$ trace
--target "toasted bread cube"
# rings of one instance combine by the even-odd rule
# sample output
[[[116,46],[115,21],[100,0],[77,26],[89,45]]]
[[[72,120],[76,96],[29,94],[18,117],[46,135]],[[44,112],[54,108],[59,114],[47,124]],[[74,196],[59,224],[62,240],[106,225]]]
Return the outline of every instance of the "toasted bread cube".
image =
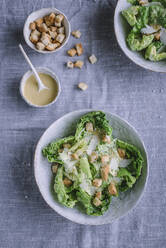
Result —
[[[93,53],[89,58],[90,63],[93,64],[97,62],[97,59],[95,55]]]
[[[50,30],[53,32],[56,32],[57,31],[57,27],[53,26],[50,26]]]
[[[102,179],[98,178],[94,179],[92,183],[94,185],[92,186],[99,187],[102,185]]]
[[[44,23],[42,23],[38,28],[39,31],[42,32],[47,32],[48,30],[48,28],[46,24]]]
[[[41,33],[40,32],[39,33],[36,29],[32,31],[30,35],[30,38],[31,42],[35,44],[36,43],[37,43],[40,37]]]
[[[61,27],[62,26],[61,22],[56,22],[56,20],[54,24],[56,28],[57,27]]]
[[[50,21],[50,19],[48,15],[44,17],[44,22],[46,23],[47,27],[49,27],[54,24]]]
[[[54,24],[56,15],[54,14],[56,13],[51,13],[48,18],[50,22],[50,23]]]
[[[58,14],[57,16],[56,14],[55,21],[55,22],[60,23],[63,21],[64,17],[62,14]]]
[[[108,190],[110,194],[111,195],[116,196],[117,194],[117,190],[115,185],[112,181],[108,187]]]
[[[96,195],[95,196],[100,199],[101,199],[101,195],[102,195],[101,191],[96,192]]]
[[[41,39],[40,39],[42,43],[46,46],[51,43],[51,37],[47,34],[43,32],[42,35]]]
[[[72,48],[73,49],[70,49],[67,51],[68,55],[72,57],[76,55],[76,49]]]
[[[64,41],[65,37],[65,35],[63,34],[58,34],[56,38],[56,42],[57,40],[60,44],[61,43]]]
[[[81,42],[80,44],[76,44],[75,47],[76,47],[77,55],[80,56],[83,54],[83,48]]]
[[[93,127],[93,123],[91,122],[87,122],[85,126],[86,131],[91,132],[93,132],[94,128]]]
[[[79,159],[79,157],[77,153],[74,153],[71,155],[72,159],[77,160]]]
[[[55,39],[57,36],[57,32],[54,32],[49,30],[48,32],[52,39]]]
[[[78,85],[78,88],[84,91],[87,90],[88,86],[86,83],[82,82],[81,81]]]
[[[36,44],[36,48],[39,50],[44,50],[45,49],[45,45],[41,42],[37,42]]]
[[[96,196],[93,200],[93,204],[97,207],[101,205],[102,204],[101,200],[97,197]]]
[[[67,63],[67,67],[71,69],[75,68],[74,67],[74,63],[72,61],[68,61]]]
[[[80,68],[81,69],[83,67],[84,63],[83,61],[79,60],[74,63],[74,67]]]
[[[56,174],[58,169],[59,164],[55,163],[53,163],[52,166],[52,170],[53,174]]]
[[[29,27],[31,30],[35,30],[36,28],[36,24],[37,23],[34,22],[30,23]]]
[[[61,44],[55,40],[53,40],[52,43],[55,44],[56,44],[56,48],[58,48]]]
[[[64,185],[68,187],[72,185],[72,182],[69,178],[65,177],[63,181]]]
[[[44,18],[40,18],[36,20],[35,21],[35,22],[38,28],[41,24],[42,24],[44,20],[42,19]]]
[[[109,170],[109,165],[104,165],[103,167],[102,165],[101,172],[101,176],[103,181],[107,181],[108,180]]]
[[[110,136],[106,135],[105,134],[102,138],[102,140],[105,144],[106,143],[110,144],[111,143],[111,139]]]
[[[156,32],[158,33],[154,33],[156,34],[154,36],[156,40],[160,40],[160,32]]]
[[[101,160],[102,164],[104,164],[108,163],[110,159],[109,155],[106,154],[101,156]]]
[[[93,163],[98,159],[98,155],[94,150],[89,157],[89,161],[92,163]]]
[[[50,51],[52,51],[56,49],[57,47],[58,46],[54,43],[49,43],[51,44],[48,44],[45,48]]]
[[[58,27],[57,32],[59,34],[64,34],[65,33],[65,29],[64,26],[59,28]]]
[[[81,32],[78,30],[74,31],[72,31],[72,35],[76,38],[80,38],[81,36]]]
[[[126,153],[124,149],[119,148],[117,149],[119,156],[123,159],[124,159],[126,155]]]

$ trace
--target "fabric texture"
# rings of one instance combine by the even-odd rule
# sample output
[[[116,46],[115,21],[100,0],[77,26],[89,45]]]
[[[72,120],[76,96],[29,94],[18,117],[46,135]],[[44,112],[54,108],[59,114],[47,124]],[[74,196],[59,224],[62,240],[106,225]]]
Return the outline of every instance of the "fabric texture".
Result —
[[[88,248],[92,247],[99,248],[149,248],[166,248],[166,182],[165,178],[166,172],[165,160],[166,152],[166,111],[166,81],[165,74],[151,72],[136,65],[127,58],[120,49],[116,41],[113,28],[114,7],[117,1],[109,0],[38,0],[34,1],[30,0],[1,0],[0,17],[0,103],[0,144],[0,248],[51,248],[55,247],[64,248]],[[54,121],[70,111],[86,108],[94,108],[109,111],[119,115],[131,123],[139,132],[143,139],[148,152],[150,172],[147,187],[143,196],[137,207],[126,216],[109,225],[101,226],[85,226],[72,223],[59,215],[47,206],[39,192],[34,179],[33,170],[33,157],[35,145],[45,129]],[[68,16],[72,30],[78,29],[83,33],[80,40],[71,37],[67,45],[59,52],[49,55],[42,55],[32,50],[25,44],[22,33],[24,21],[31,12],[44,7],[55,7],[63,12]],[[45,66],[51,68],[60,78],[62,89],[61,95],[57,103],[45,109],[37,109],[29,107],[22,99],[19,92],[19,84],[22,76],[29,68],[17,46],[21,42],[35,66]],[[68,70],[64,64],[70,59],[65,52],[79,42],[83,43],[84,53],[81,58],[85,61],[85,66],[81,69]],[[80,82],[86,82],[89,86],[87,91],[78,90],[76,85]],[[99,61],[92,66],[88,61],[88,56],[94,53]]]

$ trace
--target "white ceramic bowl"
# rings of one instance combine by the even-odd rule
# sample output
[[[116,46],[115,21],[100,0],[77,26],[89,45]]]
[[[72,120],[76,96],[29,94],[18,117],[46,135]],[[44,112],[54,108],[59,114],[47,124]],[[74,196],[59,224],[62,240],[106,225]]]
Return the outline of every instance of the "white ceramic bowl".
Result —
[[[44,73],[50,75],[55,81],[57,85],[58,92],[57,95],[54,100],[50,103],[46,105],[42,106],[40,106],[33,104],[30,102],[25,98],[23,93],[25,84],[27,79],[34,73],[30,70],[25,73],[22,78],[20,84],[20,93],[25,102],[29,105],[33,107],[40,108],[44,108],[49,106],[56,102],[57,102],[58,99],[61,92],[61,87],[60,82],[58,78],[55,74],[54,72],[53,72],[49,69],[44,67],[44,68],[42,67],[38,67],[36,68],[37,72],[42,73]]]
[[[64,13],[55,8],[45,8],[41,9],[31,13],[26,20],[24,26],[23,32],[24,38],[28,46],[35,50],[36,51],[40,53],[46,54],[50,53],[54,53],[58,51],[67,43],[70,36],[71,31],[70,28],[70,24],[67,18],[64,14]],[[29,39],[31,31],[29,28],[29,24],[39,18],[41,18],[53,12],[57,14],[63,14],[64,18],[63,22],[65,29],[66,38],[65,39],[61,45],[61,46],[56,49],[52,51],[41,51],[37,49],[36,48],[35,46]]]
[[[137,52],[131,51],[128,47],[126,43],[126,39],[128,34],[131,29],[131,28],[125,19],[121,14],[121,12],[131,6],[127,1],[128,0],[118,0],[117,5],[115,10],[114,19],[114,28],[116,37],[120,47],[126,55],[128,57],[135,63],[140,66],[146,69],[148,69],[157,72],[166,72],[166,60],[165,60],[158,62],[153,62],[145,59],[142,54],[141,52]]]
[[[55,200],[51,192],[50,187],[51,182],[52,178],[51,166],[47,161],[42,155],[42,149],[49,143],[58,138],[64,137],[75,132],[75,125],[81,116],[87,113],[95,110],[79,110],[65,115],[53,123],[44,133],[40,139],[38,143],[35,151],[34,160],[34,171],[36,182],[41,193],[44,199],[50,207],[63,216],[74,222],[82,224],[91,225],[100,225],[110,223],[122,216],[123,216],[130,210],[134,207],[140,198],[144,190],[147,181],[148,171],[148,167],[147,156],[146,151],[144,145],[135,129],[128,123],[119,117],[106,111],[106,115],[110,123],[113,128],[113,136],[119,138],[132,144],[136,146],[140,150],[142,155],[144,159],[144,162],[141,176],[140,177],[132,189],[122,194],[118,198],[114,198],[112,202],[108,211],[102,216],[97,217],[85,215],[75,208],[71,209],[63,206],[57,202]]]

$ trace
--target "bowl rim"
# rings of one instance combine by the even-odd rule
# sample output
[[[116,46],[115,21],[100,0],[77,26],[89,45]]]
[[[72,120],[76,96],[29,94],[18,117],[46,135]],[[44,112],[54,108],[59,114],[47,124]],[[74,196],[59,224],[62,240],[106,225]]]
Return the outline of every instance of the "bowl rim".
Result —
[[[28,74],[33,75],[33,74],[32,70],[27,70],[29,71],[25,72],[21,79],[19,89],[21,95],[23,99],[29,106],[37,108],[44,108],[48,107],[57,102],[58,99],[61,93],[61,84],[59,79],[55,73],[50,69],[46,67],[36,67],[37,72],[46,73],[44,74],[51,73],[47,75],[50,75],[55,80],[58,87],[58,91],[57,95],[53,101],[46,105],[41,105],[43,106],[36,105],[27,100],[24,96],[23,91],[23,84],[25,83],[26,77]]]
[[[58,51],[66,45],[70,37],[71,30],[71,26],[69,21],[67,17],[63,12],[58,9],[54,7],[49,7],[51,8],[42,8],[32,12],[28,15],[24,23],[23,32],[24,39],[27,45],[32,49],[40,53],[45,54],[49,54],[54,53]],[[68,26],[68,35],[67,35],[65,40],[61,45],[61,46],[52,51],[46,51],[48,50],[43,51],[36,49],[33,43],[29,41],[30,40],[26,38],[26,28],[28,24],[28,20],[32,14],[37,13],[39,16],[42,11],[49,11],[50,13],[53,12],[62,14],[64,16],[67,23],[67,25],[64,25],[66,29],[66,26]]]
[[[122,218],[127,215],[130,211],[134,209],[140,201],[144,193],[147,186],[149,175],[149,164],[148,153],[145,146],[144,142],[142,138],[139,134],[138,132],[129,122],[122,118],[118,115],[108,111],[92,109],[81,109],[73,111],[72,111],[62,116],[53,122],[43,133],[37,143],[34,151],[33,162],[33,170],[36,183],[40,193],[42,197],[49,207],[55,211],[57,213],[67,219],[75,223],[83,225],[92,226],[98,226],[103,225],[110,224]],[[41,190],[40,188],[40,184],[38,181],[36,174],[37,174],[35,165],[37,162],[37,153],[38,147],[39,147],[43,137],[46,133],[48,129],[55,125],[56,122],[63,119],[65,117],[69,116],[70,114],[77,113],[88,112],[86,113],[93,112],[94,111],[101,111],[107,114],[109,114],[108,113],[117,118],[120,119],[129,125],[129,127],[133,129],[133,130],[136,134],[140,140],[142,144],[145,153],[146,159],[146,176],[144,186],[141,193],[139,197],[136,201],[134,205],[129,209],[121,216],[119,217],[115,220],[113,220],[105,222],[100,221],[100,223],[87,223],[83,221],[78,221],[77,219],[73,220],[73,219],[66,216],[65,211],[60,211],[54,208],[53,207],[47,200],[43,195]]]
[[[166,71],[165,71],[161,69],[153,68],[154,69],[150,68],[150,66],[143,65],[140,63],[134,60],[134,58],[130,55],[127,54],[127,53],[121,44],[121,42],[119,38],[118,31],[118,26],[120,25],[117,25],[117,19],[119,12],[118,14],[118,9],[121,3],[121,0],[118,0],[117,3],[116,8],[115,6],[114,17],[114,30],[117,42],[119,46],[123,52],[126,56],[127,57],[133,62],[137,65],[143,68],[153,72],[166,73]]]

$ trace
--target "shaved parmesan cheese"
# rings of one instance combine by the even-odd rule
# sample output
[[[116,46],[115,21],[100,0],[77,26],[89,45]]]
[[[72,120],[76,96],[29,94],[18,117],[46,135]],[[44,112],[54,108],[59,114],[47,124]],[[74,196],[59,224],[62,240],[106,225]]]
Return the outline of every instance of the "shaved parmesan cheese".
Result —
[[[64,162],[65,171],[69,173],[73,172],[74,167],[77,162],[77,161],[74,160],[73,162],[71,159],[71,157],[69,152],[62,151],[64,152],[60,153],[59,154],[60,159]]]
[[[160,40],[165,46],[166,44],[166,29],[162,28],[160,34]]]
[[[117,158],[112,158],[110,162],[110,166],[109,164],[110,168],[110,173],[114,176],[118,175],[117,174],[118,168],[119,167],[118,160]]]
[[[113,177],[112,179],[111,177],[111,182],[120,183],[121,182],[121,178],[117,177]]]
[[[90,195],[94,195],[96,191],[97,188],[91,185],[91,181],[87,180],[84,180],[80,185],[81,188]]]
[[[131,163],[132,159],[122,159],[119,163],[119,167],[125,168],[126,167]]]
[[[98,145],[100,141],[98,135],[93,135],[91,139],[87,150],[87,154],[90,155],[91,155],[92,151],[94,151],[95,150],[97,145]]]
[[[160,31],[160,28],[156,29],[154,27],[147,25],[146,26],[146,27],[141,29],[141,33],[146,34],[152,34],[158,31],[159,29]]]

